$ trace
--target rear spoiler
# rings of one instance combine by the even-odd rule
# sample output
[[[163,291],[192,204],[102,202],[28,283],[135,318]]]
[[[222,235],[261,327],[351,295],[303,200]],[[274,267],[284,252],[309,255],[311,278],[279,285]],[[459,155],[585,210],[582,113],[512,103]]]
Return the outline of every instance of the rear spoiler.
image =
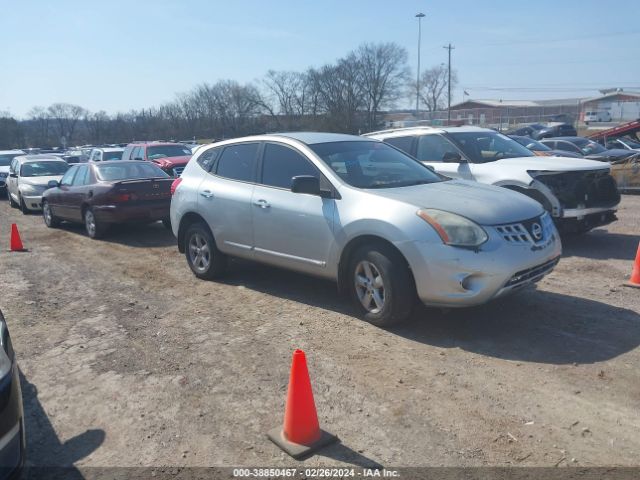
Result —
[[[128,185],[142,183],[146,183],[154,181],[158,182],[159,181],[169,181],[173,182],[176,178],[168,177],[151,177],[153,178],[134,179],[118,181],[119,182],[113,182],[113,186],[120,185]]]

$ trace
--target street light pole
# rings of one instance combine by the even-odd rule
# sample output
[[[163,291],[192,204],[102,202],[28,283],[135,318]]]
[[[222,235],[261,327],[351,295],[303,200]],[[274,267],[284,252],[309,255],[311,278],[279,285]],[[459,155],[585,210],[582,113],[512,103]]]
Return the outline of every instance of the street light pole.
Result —
[[[442,47],[448,50],[448,104],[447,113],[448,121],[447,125],[450,125],[451,119],[451,113],[450,109],[451,105],[451,50],[456,48],[449,43],[448,46]]]
[[[418,19],[419,28],[418,43],[418,58],[417,67],[416,100],[416,119],[418,118],[419,110],[420,83],[420,61],[421,57],[420,53],[421,43],[421,21],[424,16],[425,18],[425,13],[418,13],[414,16]]]

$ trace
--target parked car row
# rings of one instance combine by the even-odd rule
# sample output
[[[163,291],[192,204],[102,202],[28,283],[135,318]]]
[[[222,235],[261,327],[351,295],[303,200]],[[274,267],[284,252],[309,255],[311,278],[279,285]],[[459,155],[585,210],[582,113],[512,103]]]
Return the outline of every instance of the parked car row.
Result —
[[[320,133],[297,133],[266,135],[230,140],[199,147],[193,157],[185,145],[159,142],[128,144],[119,160],[99,160],[72,165],[52,156],[15,156],[10,165],[10,202],[27,209],[42,207],[44,223],[52,229],[64,221],[82,223],[91,238],[100,238],[112,223],[161,221],[171,228],[191,270],[200,278],[216,278],[224,273],[229,257],[242,257],[337,281],[341,291],[349,292],[367,320],[378,325],[391,325],[407,317],[416,297],[429,306],[461,307],[481,304],[541,279],[555,267],[562,249],[557,229],[582,232],[614,221],[620,197],[608,162],[536,155],[518,142],[493,130],[471,127],[417,127],[376,132],[360,136]]]

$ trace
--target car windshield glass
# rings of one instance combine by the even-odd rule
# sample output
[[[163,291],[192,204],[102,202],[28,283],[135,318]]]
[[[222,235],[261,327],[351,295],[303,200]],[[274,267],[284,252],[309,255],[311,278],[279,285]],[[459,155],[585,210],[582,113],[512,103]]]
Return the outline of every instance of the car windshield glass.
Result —
[[[508,158],[525,157],[535,156],[530,150],[506,136],[496,132],[490,131],[478,131],[476,132],[450,132],[446,135],[455,142],[470,160],[473,163],[484,163]]]
[[[14,157],[21,155],[19,154],[0,154],[0,166],[9,166]]]
[[[345,142],[334,142],[311,145],[310,147],[338,176],[351,186],[368,189],[375,188],[392,188],[431,183],[442,181],[447,178],[437,174],[418,161],[398,150],[384,143],[375,141],[347,141]]]
[[[23,164],[21,168],[20,176],[25,177],[56,176],[63,175],[68,168],[68,164],[63,161],[43,161],[41,162],[31,162]]]
[[[151,146],[147,147],[147,158],[151,160],[161,158],[167,157],[188,156],[192,154],[190,149],[184,146],[178,145],[164,145],[160,146]]]
[[[629,147],[635,149],[640,149],[640,143],[636,141],[628,139],[625,139],[627,138],[621,140]]]
[[[114,160],[121,160],[122,158],[123,151],[104,151],[103,154],[103,161]]]
[[[101,164],[96,167],[97,177],[103,181],[117,181],[133,179],[154,178],[165,178],[169,176],[153,163],[135,163],[124,162],[115,164]]]
[[[533,151],[552,151],[548,146],[527,137],[510,137],[520,144]]]
[[[604,147],[597,143],[587,139],[578,139],[572,142],[581,150],[581,152],[585,155],[597,154],[605,152],[606,150]]]

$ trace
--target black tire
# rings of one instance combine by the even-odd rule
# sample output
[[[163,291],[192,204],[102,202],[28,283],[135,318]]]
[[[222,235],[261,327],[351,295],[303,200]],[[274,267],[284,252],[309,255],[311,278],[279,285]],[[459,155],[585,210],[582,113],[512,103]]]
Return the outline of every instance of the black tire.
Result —
[[[405,260],[399,253],[390,247],[383,244],[370,244],[358,248],[350,258],[347,280],[352,298],[356,306],[362,313],[365,320],[374,325],[381,327],[390,327],[400,323],[408,318],[416,301],[416,292],[414,283],[411,273]],[[366,268],[362,269],[365,262],[369,264],[372,277],[366,276]],[[380,275],[382,285],[376,285]],[[370,307],[365,307],[364,303],[368,303]],[[367,286],[360,282],[367,281]],[[357,286],[356,277],[360,279]],[[378,308],[381,299],[382,307]]]
[[[189,266],[195,276],[201,279],[211,280],[223,276],[227,268],[227,256],[217,249],[213,236],[207,226],[201,222],[197,222],[188,227],[184,237],[184,241],[185,255]]]
[[[99,222],[96,218],[92,209],[87,207],[83,214],[85,229],[88,236],[93,239],[98,239],[103,237],[107,229],[106,225]]]
[[[20,195],[19,196],[19,206],[20,210],[24,215],[28,215],[30,212],[27,207],[24,201]]]
[[[43,201],[42,206],[43,217],[45,225],[50,228],[57,228],[60,224],[60,219],[54,215],[52,211],[50,206],[47,201]]]
[[[7,195],[9,199],[10,206],[13,208],[17,208],[18,207],[18,203],[16,203],[11,195],[7,189]]]
[[[172,227],[170,219],[163,219],[162,222],[163,225],[166,229],[171,231],[172,229]]]

